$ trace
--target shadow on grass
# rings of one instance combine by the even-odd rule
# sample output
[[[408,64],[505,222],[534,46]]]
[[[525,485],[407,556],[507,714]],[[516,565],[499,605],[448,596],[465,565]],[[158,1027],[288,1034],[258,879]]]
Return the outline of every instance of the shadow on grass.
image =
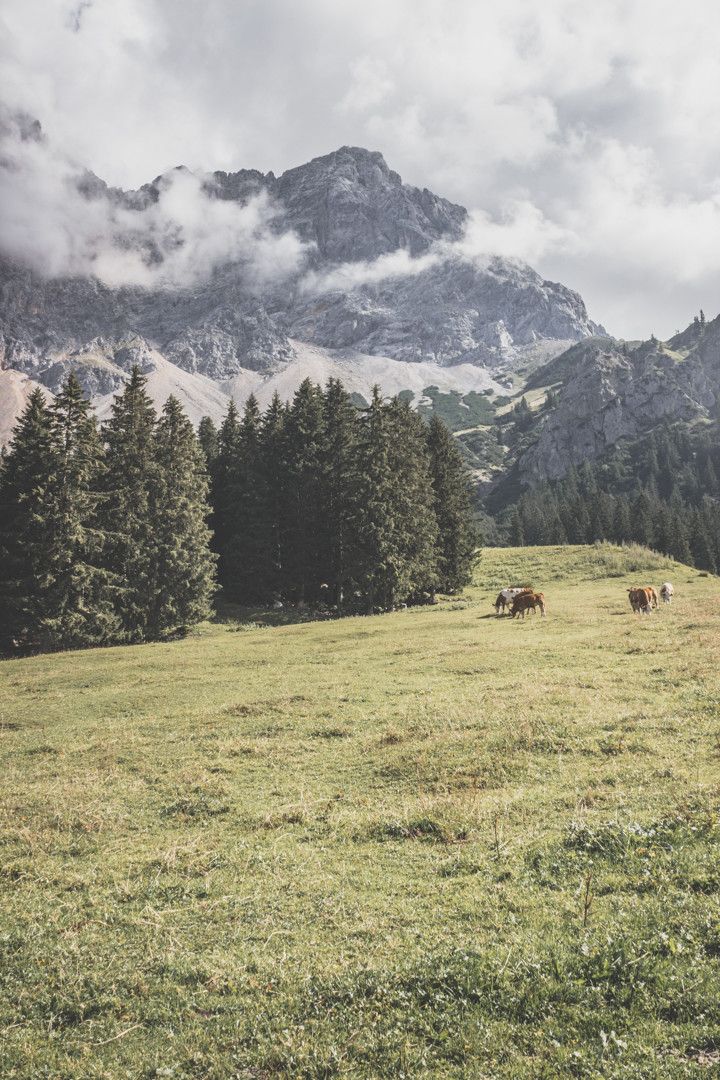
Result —
[[[260,627],[277,627],[319,621],[326,621],[332,618],[339,618],[336,614],[322,612],[309,608],[300,609],[290,604],[278,609],[261,605],[241,605],[223,602],[217,604],[215,612],[210,621],[217,625],[224,625],[229,627],[253,625]]]

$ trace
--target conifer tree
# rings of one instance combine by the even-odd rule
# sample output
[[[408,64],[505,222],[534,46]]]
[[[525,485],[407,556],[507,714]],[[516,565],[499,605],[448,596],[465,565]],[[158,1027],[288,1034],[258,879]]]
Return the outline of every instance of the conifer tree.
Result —
[[[150,496],[156,477],[154,433],[156,415],[152,402],[145,389],[147,381],[135,365],[121,393],[116,396],[104,432],[107,445],[106,456],[106,469],[103,486],[105,492],[103,522],[108,534],[108,568],[119,576],[121,585],[116,594],[116,610],[120,618],[122,639],[129,642],[140,642],[146,637],[148,614],[148,598],[153,572],[154,521],[150,511]]]
[[[632,528],[630,507],[628,501],[624,496],[620,496],[616,501],[613,523],[613,537],[616,543],[629,543],[632,538]]]
[[[284,590],[301,603],[319,598],[319,585],[323,583],[326,569],[322,564],[320,536],[320,520],[322,501],[321,475],[324,464],[324,404],[322,391],[306,378],[297,390],[287,416],[285,428],[285,441],[288,471],[286,513],[287,529],[284,570]]]
[[[396,397],[386,406],[390,420],[391,440],[391,463],[395,484],[394,502],[399,511],[396,519],[398,545],[406,561],[404,573],[400,580],[399,598],[414,601],[434,594],[438,587],[437,553],[438,545],[438,525],[434,510],[434,501],[425,423],[407,402]]]
[[[359,569],[359,552],[357,540],[359,480],[357,466],[359,427],[358,414],[339,380],[330,379],[324,392],[323,458],[321,478],[320,513],[321,546],[320,555],[321,565],[331,594],[328,598],[340,613],[343,609],[350,581],[356,577]]]
[[[219,449],[218,432],[216,425],[210,416],[202,417],[198,427],[198,440],[205,456],[208,472],[212,469],[213,464],[218,454]]]
[[[228,548],[237,538],[244,525],[237,515],[236,487],[241,448],[240,419],[236,404],[231,400],[219,431],[217,453],[211,467],[211,476],[213,540],[213,550],[219,555],[218,575],[221,586],[226,590],[231,573],[231,559]]]
[[[39,627],[41,616],[41,597],[45,584],[48,532],[44,510],[53,489],[54,437],[51,416],[42,392],[38,387],[32,394],[15,427],[11,444],[3,459],[0,481],[0,646],[4,652],[16,648],[30,648],[39,646]]]
[[[516,506],[513,512],[510,523],[510,543],[514,546],[525,546],[526,541],[525,536],[520,508]]]
[[[116,639],[119,626],[113,605],[118,583],[116,574],[105,565],[108,543],[102,524],[102,499],[100,488],[104,467],[104,454],[94,415],[75,374],[71,373],[62,389],[50,406],[53,435],[52,462],[53,487],[44,509],[48,533],[45,554],[45,585],[42,598],[41,635],[46,648],[75,647],[104,644]]]
[[[427,441],[433,496],[433,508],[438,527],[436,552],[439,590],[452,594],[462,589],[471,580],[473,563],[479,538],[473,525],[469,481],[466,467],[455,440],[446,426],[439,418],[433,415],[428,426]]]
[[[208,502],[208,483],[204,455],[193,429],[178,400],[171,396],[166,403],[153,434],[154,466],[149,508],[153,531],[152,554],[150,564],[146,637],[157,639],[184,632],[191,626],[209,616],[211,600],[215,589],[215,557],[209,548],[210,532],[207,523],[210,508]]]
[[[263,594],[267,599],[279,600],[283,590],[285,570],[285,552],[287,544],[288,483],[286,432],[287,409],[276,392],[263,417],[260,434],[261,483],[263,498],[261,511],[264,542],[264,569],[261,575]]]
[[[393,542],[393,479],[390,452],[391,437],[386,410],[380,395],[379,387],[375,385],[360,437],[358,458],[360,467],[359,504],[361,515],[358,537],[360,542],[360,567],[359,582],[367,611],[373,611],[377,607],[386,606],[397,582],[398,559]]]
[[[396,399],[385,405],[376,386],[363,428],[360,445],[362,522],[359,532],[363,542],[363,590],[368,608],[391,609],[399,603],[417,600],[432,594],[437,586],[436,548],[438,531],[434,510],[429,458],[423,423],[407,404]]]
[[[264,599],[264,572],[267,555],[267,541],[264,529],[263,503],[264,499],[260,438],[261,434],[261,417],[256,398],[252,394],[246,402],[242,419],[239,423],[234,438],[232,457],[227,464],[227,525],[229,531],[223,551],[223,585],[229,598],[241,603]]]

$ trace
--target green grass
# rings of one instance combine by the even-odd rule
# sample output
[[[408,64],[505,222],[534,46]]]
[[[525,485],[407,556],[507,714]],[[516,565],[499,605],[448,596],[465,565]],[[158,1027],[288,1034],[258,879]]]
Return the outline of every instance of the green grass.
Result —
[[[495,407],[485,392],[472,391],[462,394],[457,391],[441,392],[436,385],[424,388],[423,395],[431,400],[429,405],[419,405],[418,410],[419,414],[428,417],[434,414],[440,417],[452,431],[467,429],[475,426],[492,423],[495,415]]]
[[[710,1077],[720,1063],[719,581],[644,551],[599,547],[486,550],[465,598],[386,616],[263,628],[257,621],[209,625],[182,642],[12,660],[0,665],[1,834],[0,839],[0,1075],[4,1078],[98,1078],[441,1077]],[[528,579],[547,596],[549,617],[496,618],[491,607],[498,586]],[[625,591],[630,583],[675,582],[676,603],[647,616],[632,615]]]

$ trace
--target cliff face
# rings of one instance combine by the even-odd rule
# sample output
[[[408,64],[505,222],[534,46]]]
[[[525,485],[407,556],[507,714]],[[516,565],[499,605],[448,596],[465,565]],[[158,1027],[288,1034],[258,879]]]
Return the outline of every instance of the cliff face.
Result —
[[[518,471],[525,481],[561,477],[574,465],[600,457],[604,451],[620,440],[638,438],[662,421],[694,421],[715,412],[720,395],[720,318],[701,331],[691,327],[682,338],[665,344],[651,340],[631,350],[609,340],[578,350],[575,367],[564,370],[564,384],[558,389],[558,404],[539,420],[535,441],[518,459]],[[559,357],[548,369],[551,375],[563,370],[563,357]],[[541,383],[543,372],[539,371],[535,378]],[[685,346],[679,351],[670,346],[679,344]]]
[[[276,177],[253,170],[202,175],[202,189],[211,199],[246,206],[259,196],[273,209],[268,227],[274,236],[293,235],[303,246],[303,262],[295,273],[259,289],[247,274],[240,252],[199,283],[187,288],[109,287],[93,277],[45,278],[9,261],[0,261],[0,339],[4,365],[24,372],[53,388],[70,367],[78,367],[87,392],[94,397],[120,385],[128,369],[121,356],[128,343],[140,339],[147,356],[158,355],[187,372],[222,383],[252,371],[272,373],[296,360],[292,339],[331,351],[351,348],[358,353],[447,366],[466,362],[498,374],[545,358],[597,331],[577,293],[542,278],[527,265],[490,256],[481,263],[466,260],[456,246],[467,224],[466,210],[430,192],[404,184],[379,153],[346,147]],[[88,172],[76,181],[83,198],[105,201],[140,222],[175,174],[158,178],[135,192],[120,192]],[[150,239],[134,239],[150,262],[162,260]]]

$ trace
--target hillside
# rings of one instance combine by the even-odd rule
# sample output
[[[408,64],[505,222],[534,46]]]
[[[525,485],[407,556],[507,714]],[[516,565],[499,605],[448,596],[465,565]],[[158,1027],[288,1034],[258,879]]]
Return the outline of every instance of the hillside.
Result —
[[[172,644],[42,656],[0,664],[0,740],[3,830],[0,1009],[0,1074],[10,1077],[257,1077],[709,1077],[720,1062],[717,717],[720,690],[718,580],[643,551],[602,547],[486,550],[465,598],[385,616],[269,627],[271,613],[247,612]],[[500,585],[527,579],[546,591],[547,619],[497,619],[490,605]],[[646,618],[631,614],[625,591],[630,584],[673,580],[677,600]]]

